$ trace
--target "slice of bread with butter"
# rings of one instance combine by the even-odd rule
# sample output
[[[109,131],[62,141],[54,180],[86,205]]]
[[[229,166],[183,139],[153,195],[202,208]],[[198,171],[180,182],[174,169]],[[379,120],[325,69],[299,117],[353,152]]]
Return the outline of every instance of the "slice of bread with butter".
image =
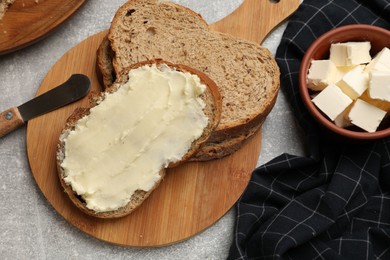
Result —
[[[130,0],[121,7],[116,13],[109,30],[108,39],[104,40],[98,51],[97,63],[103,76],[104,84],[108,85],[122,69],[141,60],[160,58],[176,63],[187,65],[203,72],[215,81],[220,90],[223,100],[221,122],[208,141],[208,145],[203,146],[200,151],[199,160],[206,160],[218,158],[222,155],[226,155],[235,150],[225,145],[231,141],[241,140],[241,136],[249,136],[253,133],[249,130],[259,128],[275,103],[279,87],[279,69],[270,52],[255,42],[251,42],[228,35],[210,30],[207,24],[200,15],[184,7],[171,3],[154,0]],[[210,149],[221,150],[221,153],[209,153]],[[237,149],[243,142],[236,142]]]
[[[69,119],[60,136],[57,153],[58,171],[62,186],[74,204],[84,212],[90,215],[102,218],[112,218],[125,216],[137,208],[160,183],[165,174],[165,168],[174,166],[189,159],[209,137],[219,122],[221,113],[221,97],[215,83],[203,73],[183,65],[176,65],[160,60],[152,60],[132,65],[121,73],[113,85],[100,95],[95,105],[87,109],[78,109]]]

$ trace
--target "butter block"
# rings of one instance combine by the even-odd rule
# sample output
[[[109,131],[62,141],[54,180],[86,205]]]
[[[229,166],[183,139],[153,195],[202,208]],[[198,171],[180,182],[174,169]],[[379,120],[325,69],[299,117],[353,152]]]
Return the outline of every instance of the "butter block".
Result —
[[[351,126],[352,124],[348,116],[349,113],[354,103],[352,103],[339,115],[335,118],[334,123],[338,126],[342,128],[345,128]]]
[[[376,99],[377,99],[389,102],[390,100],[390,70],[389,72],[381,71],[372,71],[370,75],[369,88],[369,93],[371,98]]]
[[[384,101],[378,99],[374,99],[370,97],[369,92],[369,90],[366,90],[362,95],[360,98],[362,100],[366,101],[366,102],[371,104],[385,111],[390,112],[390,102]]]
[[[368,73],[364,71],[364,66],[360,65],[345,74],[340,81],[335,84],[340,87],[342,91],[346,94],[352,99],[354,100],[361,96],[368,87],[369,85],[369,75]]]
[[[308,88],[313,90],[316,91],[320,91],[322,90],[330,84],[338,81],[340,77],[340,75],[337,69],[337,68],[332,61],[328,60],[313,60],[309,69],[308,78]]]
[[[361,65],[357,65],[353,66],[340,66],[335,68],[337,68],[337,72],[339,76],[339,80],[347,73],[352,70],[358,66],[359,66]]]
[[[340,66],[335,68],[337,68],[337,70],[336,75],[334,79],[336,80],[332,83],[338,84],[336,83],[339,82],[345,75],[346,74],[350,71],[357,67],[358,66]]]
[[[333,84],[331,84],[319,93],[312,101],[317,107],[333,121],[338,116],[352,103],[352,99],[347,96],[347,95],[343,93],[339,87]]]
[[[330,51],[330,60],[337,66],[350,66],[368,63],[372,60],[369,52],[371,48],[371,43],[367,41],[365,42],[353,42],[339,43],[331,44]]]
[[[357,99],[351,110],[349,114],[349,118],[353,124],[359,127],[368,132],[375,132],[386,114],[386,112],[360,99]]]
[[[390,71],[390,49],[386,47],[385,48],[381,50],[367,66],[366,69],[366,71]]]

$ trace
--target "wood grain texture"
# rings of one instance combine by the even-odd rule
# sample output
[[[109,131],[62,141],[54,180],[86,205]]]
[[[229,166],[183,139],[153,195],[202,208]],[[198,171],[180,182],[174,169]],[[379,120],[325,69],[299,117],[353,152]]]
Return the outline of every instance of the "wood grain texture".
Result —
[[[22,48],[34,43],[47,35],[60,25],[76,11],[86,0],[40,0],[37,2],[34,0],[25,0],[21,1],[17,0],[10,7],[3,18],[0,22],[0,55],[8,53]]]
[[[228,16],[210,26],[211,29],[217,31],[231,34],[237,37],[261,43],[272,30],[283,21],[294,11],[300,6],[300,0],[245,0],[240,7]]]
[[[56,148],[60,132],[64,125],[67,118],[77,106],[88,106],[88,97],[75,103],[29,121],[27,129],[27,152],[32,173],[39,187],[49,202],[59,214],[76,227],[98,239],[112,243],[126,246],[149,247],[164,246],[184,240],[204,230],[219,219],[235,204],[247,185],[260,153],[261,141],[261,135],[260,131],[235,153],[222,159],[199,163],[188,163],[169,170],[163,182],[139,208],[130,215],[119,219],[99,219],[86,215],[76,208],[62,190],[56,171]],[[45,92],[67,79],[70,74],[77,73],[83,73],[90,77],[92,91],[100,91],[100,87],[95,70],[97,48],[104,36],[108,32],[101,32],[85,40],[65,54],[53,67],[49,72],[38,90],[37,95]],[[256,3],[261,6],[268,0],[261,0]],[[282,1],[279,5],[282,9],[288,1]],[[286,17],[277,17],[280,22]],[[249,17],[251,12],[246,12]]]

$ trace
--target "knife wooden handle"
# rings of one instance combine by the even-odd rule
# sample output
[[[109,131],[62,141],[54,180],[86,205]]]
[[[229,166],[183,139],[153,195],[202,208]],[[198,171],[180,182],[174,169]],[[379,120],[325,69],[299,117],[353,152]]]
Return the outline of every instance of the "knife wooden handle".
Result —
[[[13,107],[9,109],[0,113],[0,138],[16,129],[24,124],[24,122],[21,116],[17,107]]]

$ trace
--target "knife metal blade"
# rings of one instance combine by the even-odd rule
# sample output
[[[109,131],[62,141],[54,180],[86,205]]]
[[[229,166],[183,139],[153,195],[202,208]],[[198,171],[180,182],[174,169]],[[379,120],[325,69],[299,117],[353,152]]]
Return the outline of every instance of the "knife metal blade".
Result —
[[[13,107],[5,111],[0,113],[0,138],[22,125],[29,120],[35,117],[54,110],[61,107],[78,100],[85,96],[89,92],[90,86],[90,81],[88,77],[82,74],[73,74],[66,82],[41,95],[36,97],[25,103],[17,107]]]

